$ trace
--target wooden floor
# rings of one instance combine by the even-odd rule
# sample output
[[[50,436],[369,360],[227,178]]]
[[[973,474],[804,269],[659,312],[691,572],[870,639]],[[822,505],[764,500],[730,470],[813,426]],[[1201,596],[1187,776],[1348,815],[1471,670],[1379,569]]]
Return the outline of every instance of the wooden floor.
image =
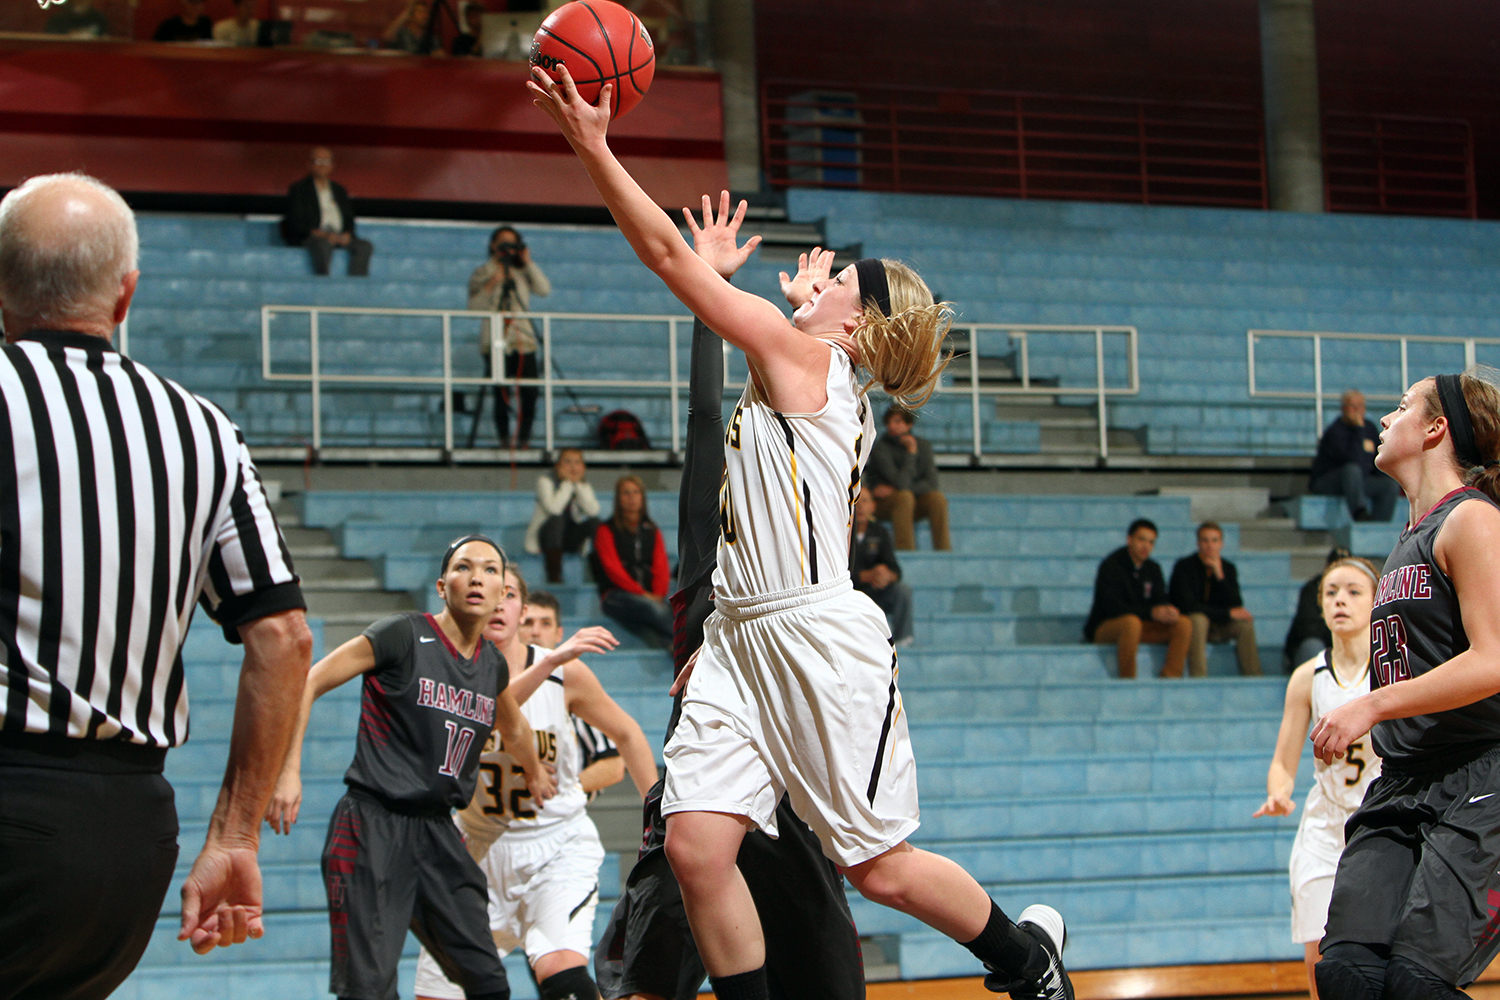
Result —
[[[1305,966],[1300,962],[1265,962],[1215,965],[1082,971],[1071,974],[1077,1000],[1145,1000],[1149,998],[1188,1000],[1308,1000]],[[867,986],[867,1000],[981,1000],[995,996],[984,989],[980,978],[871,983]],[[1500,963],[1496,963],[1466,993],[1477,1000],[1500,1000]]]

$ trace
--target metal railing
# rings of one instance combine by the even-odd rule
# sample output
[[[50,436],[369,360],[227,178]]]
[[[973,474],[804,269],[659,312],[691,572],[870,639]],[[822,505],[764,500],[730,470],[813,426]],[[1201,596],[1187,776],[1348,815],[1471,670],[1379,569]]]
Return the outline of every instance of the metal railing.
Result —
[[[1390,115],[1356,115],[1329,111],[1323,117],[1323,157],[1326,205],[1329,211],[1476,218],[1477,214],[1472,130],[1467,120]]]
[[[261,376],[268,382],[304,382],[309,384],[311,425],[308,439],[315,453],[323,449],[322,400],[325,385],[389,386],[393,393],[406,393],[419,386],[442,391],[444,453],[451,456],[455,450],[453,390],[461,387],[536,386],[542,396],[545,450],[556,449],[554,394],[576,388],[598,389],[663,390],[669,399],[672,453],[680,453],[682,429],[681,397],[688,380],[679,377],[679,328],[692,322],[692,316],[537,312],[506,312],[285,305],[264,305],[261,310]],[[1099,425],[1099,457],[1108,458],[1108,397],[1139,394],[1138,331],[1131,326],[975,323],[954,325],[954,333],[968,336],[967,352],[949,368],[951,380],[968,383],[940,385],[937,396],[966,396],[971,402],[972,456],[983,457],[984,399],[1005,396],[1083,396],[1093,398]],[[440,375],[326,372],[319,318],[328,315],[436,318],[441,320]],[[563,378],[554,374],[553,351],[555,324],[575,321],[665,325],[667,377],[656,379]],[[454,374],[453,323],[456,318],[498,323],[523,316],[540,327],[540,378],[515,378],[493,370],[489,377]],[[1034,374],[1032,338],[1051,335],[1087,337],[1092,341],[1093,378],[1073,385]],[[275,371],[272,326],[275,316],[306,315],[307,372]],[[997,334],[1010,338],[1017,369],[1000,384],[982,384],[987,375],[981,366],[984,343]],[[1108,338],[1123,338],[1125,371],[1125,385],[1110,385],[1106,345]]]
[[[1138,351],[1138,330],[1132,326],[1109,326],[977,323],[954,325],[954,332],[968,331],[969,345],[965,357],[957,359],[960,364],[967,363],[970,386],[944,385],[935,390],[937,395],[967,395],[971,398],[973,446],[972,453],[977,460],[983,455],[981,396],[1040,396],[1087,395],[1095,397],[1100,458],[1108,459],[1107,398],[1116,395],[1138,395],[1140,386]],[[1040,384],[1034,382],[1031,369],[1031,337],[1032,333],[1090,336],[1093,340],[1094,380],[1091,385],[1068,386],[1050,381]],[[1017,385],[981,386],[981,334],[985,331],[1007,335],[1015,346],[1018,364]],[[1112,334],[1126,337],[1127,385],[1108,386],[1105,353],[1105,336]]]
[[[1367,399],[1397,401],[1413,381],[1410,360],[1413,345],[1451,345],[1464,347],[1463,369],[1476,364],[1478,346],[1500,346],[1500,338],[1308,331],[1263,330],[1249,329],[1247,334],[1248,388],[1250,397],[1312,401],[1314,413],[1313,439],[1317,441],[1324,429],[1324,400],[1337,401],[1346,389],[1358,388]],[[1325,345],[1330,342],[1396,343],[1399,347],[1399,363],[1390,366],[1390,374],[1397,377],[1399,381],[1393,392],[1367,386],[1340,385],[1331,392],[1325,388]],[[1310,368],[1313,384],[1311,390],[1261,388],[1258,371],[1257,346],[1258,340],[1304,340],[1310,342],[1312,355]],[[1372,363],[1367,355],[1358,362],[1367,369]],[[1437,372],[1424,370],[1417,374],[1423,378]]]

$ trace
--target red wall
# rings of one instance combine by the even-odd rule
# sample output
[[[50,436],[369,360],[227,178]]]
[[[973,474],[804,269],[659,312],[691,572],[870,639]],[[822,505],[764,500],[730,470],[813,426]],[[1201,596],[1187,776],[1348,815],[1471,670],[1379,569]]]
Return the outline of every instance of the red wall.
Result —
[[[1259,105],[1262,98],[1257,0],[879,0],[757,0],[757,41],[760,75],[832,82],[862,80],[878,69],[880,82],[1107,96],[1208,100]],[[1500,4],[1490,0],[1445,0],[1441,3],[1415,3],[1410,0],[1315,0],[1323,107],[1337,111],[1464,118],[1473,125],[1482,216],[1500,218]]]
[[[593,187],[548,118],[533,106],[524,87],[525,65],[484,60],[440,60],[381,55],[210,49],[117,42],[0,41],[0,184],[9,186],[34,173],[83,168],[125,191],[263,195],[284,193],[288,183],[304,173],[310,144],[331,144],[339,157],[338,177],[356,197],[588,206],[600,204]],[[612,127],[612,146],[653,197],[664,206],[692,205],[703,191],[725,187],[719,79],[714,73],[660,70],[643,105]]]

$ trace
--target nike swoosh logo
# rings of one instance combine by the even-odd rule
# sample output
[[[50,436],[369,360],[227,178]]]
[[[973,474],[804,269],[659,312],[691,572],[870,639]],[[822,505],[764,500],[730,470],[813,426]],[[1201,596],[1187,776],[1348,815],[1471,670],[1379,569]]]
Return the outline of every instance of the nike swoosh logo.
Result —
[[[1472,797],[1467,801],[1471,804],[1476,803],[1493,796],[1495,793],[1488,793],[1483,795]]]
[[[419,637],[419,641],[423,643],[430,643],[435,641],[435,638],[425,637]]]

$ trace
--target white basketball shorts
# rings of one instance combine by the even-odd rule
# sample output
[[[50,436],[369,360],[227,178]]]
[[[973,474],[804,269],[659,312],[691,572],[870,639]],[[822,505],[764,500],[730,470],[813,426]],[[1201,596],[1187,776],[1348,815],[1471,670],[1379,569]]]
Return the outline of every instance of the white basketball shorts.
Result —
[[[816,833],[826,854],[845,868],[862,863],[898,845],[920,825],[915,765],[897,681],[898,670],[884,613],[846,579],[747,600],[716,598],[716,611],[705,623],[705,641],[684,696],[681,718],[665,750],[667,772],[662,813],[709,811],[745,816],[772,837],[777,836],[774,811],[784,791],[796,812]]]
[[[480,864],[488,882],[490,927],[500,955],[522,946],[530,963],[544,955],[563,949],[590,956],[594,917],[598,901],[598,873],[605,856],[596,827],[585,813],[560,828],[551,828],[533,836],[512,829],[495,841]],[[424,948],[419,955],[415,994],[445,1000],[465,1000],[464,990],[444,977],[439,965]]]
[[[1291,920],[1292,940],[1296,943],[1318,942],[1324,937],[1338,857],[1343,847],[1342,837],[1334,837],[1326,823],[1309,823],[1305,813],[1290,853],[1289,876],[1292,905]]]

